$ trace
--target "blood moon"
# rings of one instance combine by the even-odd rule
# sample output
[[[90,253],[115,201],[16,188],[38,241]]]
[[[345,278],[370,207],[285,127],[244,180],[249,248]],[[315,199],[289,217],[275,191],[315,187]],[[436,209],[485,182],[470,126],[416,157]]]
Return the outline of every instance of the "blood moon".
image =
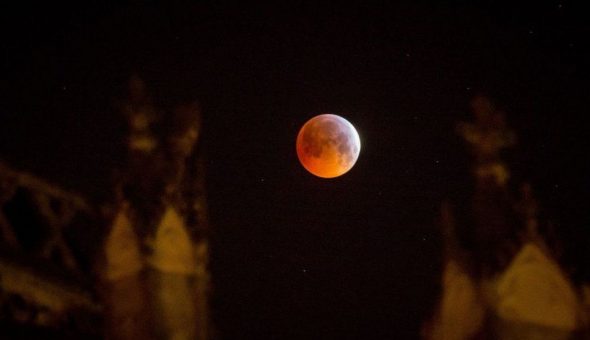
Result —
[[[361,147],[360,137],[352,124],[345,119],[337,115],[331,114],[322,114],[312,118],[306,122],[300,130],[297,137],[296,146],[297,155],[303,167],[311,173],[319,177],[326,178],[332,178],[340,176],[349,171],[357,161]]]

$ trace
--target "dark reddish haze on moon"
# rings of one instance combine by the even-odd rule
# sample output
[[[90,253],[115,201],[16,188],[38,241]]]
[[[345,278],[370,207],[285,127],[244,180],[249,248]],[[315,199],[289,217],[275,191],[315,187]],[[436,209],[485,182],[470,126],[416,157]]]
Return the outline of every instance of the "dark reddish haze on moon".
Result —
[[[297,155],[302,165],[311,173],[319,177],[326,178],[332,178],[340,176],[346,173],[353,167],[357,160],[360,152],[361,145],[359,136],[353,125],[345,119],[337,115],[331,114],[323,114],[314,117],[305,123],[298,135],[296,145]]]

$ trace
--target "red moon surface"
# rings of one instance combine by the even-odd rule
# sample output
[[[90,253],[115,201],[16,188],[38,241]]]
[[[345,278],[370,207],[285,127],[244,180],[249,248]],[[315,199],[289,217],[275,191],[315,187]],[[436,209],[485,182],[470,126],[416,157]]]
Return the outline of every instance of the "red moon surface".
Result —
[[[298,157],[303,167],[311,173],[322,178],[332,178],[340,176],[346,173],[353,167],[357,160],[360,152],[361,145],[359,136],[353,125],[345,119],[337,115],[331,114],[322,114],[312,118],[303,125],[298,134],[296,144],[296,149]]]

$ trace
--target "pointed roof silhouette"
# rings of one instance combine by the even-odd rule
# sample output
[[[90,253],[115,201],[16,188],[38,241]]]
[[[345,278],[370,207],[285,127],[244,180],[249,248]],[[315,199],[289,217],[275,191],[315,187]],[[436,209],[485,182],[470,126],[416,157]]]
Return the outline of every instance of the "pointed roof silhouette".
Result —
[[[155,238],[153,244],[153,253],[149,261],[152,266],[161,271],[172,273],[191,274],[195,273],[196,267],[194,248],[183,219],[174,207],[168,206],[157,228]]]
[[[573,286],[554,259],[543,251],[540,246],[530,241],[524,245],[503,274],[498,279],[497,286],[498,302],[496,306],[496,310],[499,317],[506,320],[529,323],[566,330],[574,330],[578,328],[579,303]]]
[[[139,246],[139,242],[133,228],[131,220],[129,218],[127,209],[123,208],[117,214],[113,222],[112,228],[105,242],[105,252],[107,265],[106,272],[107,279],[112,280],[116,280],[136,273],[143,268]]]

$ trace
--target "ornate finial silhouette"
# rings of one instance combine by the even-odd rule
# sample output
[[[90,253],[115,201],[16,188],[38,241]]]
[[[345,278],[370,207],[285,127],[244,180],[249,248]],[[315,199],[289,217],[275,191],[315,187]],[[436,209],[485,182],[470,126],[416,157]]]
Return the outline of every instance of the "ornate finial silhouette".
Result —
[[[129,130],[130,130],[128,143],[131,152],[136,152],[151,153],[157,146],[157,139],[152,135],[151,126],[157,119],[156,113],[149,99],[146,94],[145,83],[137,76],[132,76],[129,82],[129,88],[130,98],[128,103],[124,106],[123,111],[128,120]]]
[[[457,125],[457,131],[466,141],[470,146],[475,162],[473,171],[478,182],[485,182],[489,180],[499,186],[504,187],[510,175],[507,167],[501,158],[500,151],[516,144],[516,137],[513,131],[506,125],[504,113],[496,110],[494,106],[490,100],[483,96],[477,96],[472,100],[471,105],[475,119],[474,123],[462,122]]]

